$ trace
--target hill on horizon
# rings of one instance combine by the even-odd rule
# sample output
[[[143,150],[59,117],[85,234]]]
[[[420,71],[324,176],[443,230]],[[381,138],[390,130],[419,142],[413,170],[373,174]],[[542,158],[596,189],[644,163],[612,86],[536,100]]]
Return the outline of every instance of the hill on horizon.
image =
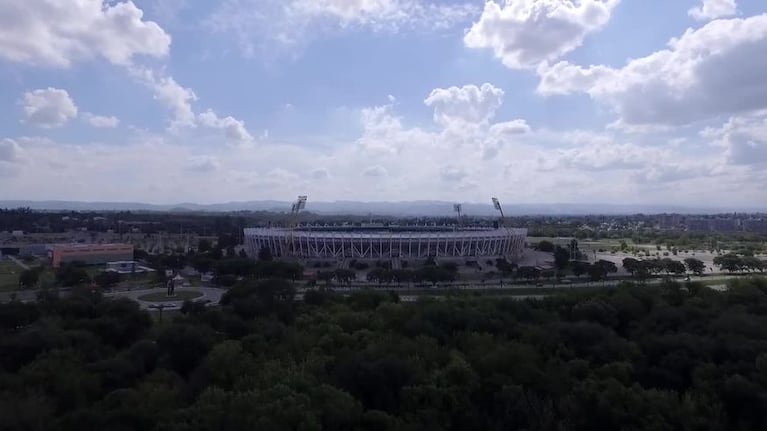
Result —
[[[202,204],[187,202],[171,204],[155,204],[135,202],[96,202],[52,200],[43,201],[21,200],[0,200],[0,208],[20,208],[27,207],[34,210],[67,211],[152,211],[175,212],[222,212],[255,211],[288,212],[292,202],[271,200]],[[742,212],[762,212],[765,208],[739,208],[691,207],[667,205],[621,204],[588,204],[552,203],[550,204],[503,204],[504,212],[507,216],[522,215],[587,215],[592,214],[615,215],[673,213],[688,214],[708,214]],[[453,215],[453,202],[421,200],[423,201],[374,202],[350,201],[315,202],[309,201],[305,210],[318,214],[337,215],[345,214],[354,215],[430,216],[446,216]],[[473,203],[462,203],[463,214],[470,216],[491,216],[497,213],[491,204]]]

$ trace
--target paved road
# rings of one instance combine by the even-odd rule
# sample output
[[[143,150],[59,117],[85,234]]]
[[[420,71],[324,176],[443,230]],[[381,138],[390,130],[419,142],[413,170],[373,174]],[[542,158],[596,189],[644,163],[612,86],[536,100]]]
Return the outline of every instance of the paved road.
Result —
[[[138,298],[144,295],[154,293],[161,292],[165,289],[144,289],[142,290],[120,291],[107,293],[103,296],[108,297],[124,297],[132,299],[139,303],[141,308],[153,311],[157,309],[150,306],[154,305],[165,304],[165,309],[180,308],[184,301],[183,299],[168,298],[166,301],[158,302],[141,301]],[[192,287],[188,288],[184,287],[177,290],[182,290],[199,291],[204,295],[193,300],[196,301],[208,301],[208,303],[214,305],[219,303],[221,297],[226,290],[210,287]]]
[[[29,266],[24,263],[16,258],[16,257],[9,255],[7,257],[23,269],[26,270],[30,269],[29,268]]]

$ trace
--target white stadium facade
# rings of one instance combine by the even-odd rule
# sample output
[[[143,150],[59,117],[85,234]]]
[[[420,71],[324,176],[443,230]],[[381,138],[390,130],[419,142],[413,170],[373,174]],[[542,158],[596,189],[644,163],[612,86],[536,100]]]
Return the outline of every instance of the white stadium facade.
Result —
[[[377,259],[400,258],[408,259],[445,258],[461,258],[504,257],[512,262],[521,258],[526,242],[527,228],[455,229],[441,229],[407,228],[401,227],[396,229],[367,229],[253,228],[244,229],[245,243],[250,256],[257,256],[259,251],[266,246],[275,257],[289,257],[303,259]]]

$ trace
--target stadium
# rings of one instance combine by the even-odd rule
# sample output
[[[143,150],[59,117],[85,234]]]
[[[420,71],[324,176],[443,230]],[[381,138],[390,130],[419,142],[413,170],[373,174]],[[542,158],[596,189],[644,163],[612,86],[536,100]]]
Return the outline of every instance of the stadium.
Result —
[[[378,259],[401,258],[406,259],[455,258],[504,257],[512,262],[521,259],[524,249],[528,229],[503,227],[486,229],[474,228],[443,228],[431,227],[427,228],[407,227],[383,228],[304,228],[244,228],[245,243],[250,256],[257,256],[262,247],[268,248],[274,257],[289,257],[303,259]]]

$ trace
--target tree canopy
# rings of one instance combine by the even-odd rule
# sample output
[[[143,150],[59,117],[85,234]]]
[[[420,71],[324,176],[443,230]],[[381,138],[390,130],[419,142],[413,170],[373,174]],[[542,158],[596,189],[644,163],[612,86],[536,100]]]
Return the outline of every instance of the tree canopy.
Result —
[[[466,430],[706,430],[762,430],[767,419],[767,281],[757,277],[732,281],[725,292],[713,291],[699,283],[666,282],[662,285],[642,286],[626,283],[614,288],[576,290],[534,301],[459,294],[402,303],[395,294],[370,290],[345,296],[323,289],[305,291],[303,302],[294,300],[297,288],[288,280],[272,278],[239,282],[225,294],[218,308],[188,302],[175,317],[156,323],[135,303],[125,299],[111,300],[75,287],[66,298],[49,291],[36,303],[0,303],[0,429],[18,430],[140,429],[145,430]],[[608,264],[590,266],[609,273]]]

